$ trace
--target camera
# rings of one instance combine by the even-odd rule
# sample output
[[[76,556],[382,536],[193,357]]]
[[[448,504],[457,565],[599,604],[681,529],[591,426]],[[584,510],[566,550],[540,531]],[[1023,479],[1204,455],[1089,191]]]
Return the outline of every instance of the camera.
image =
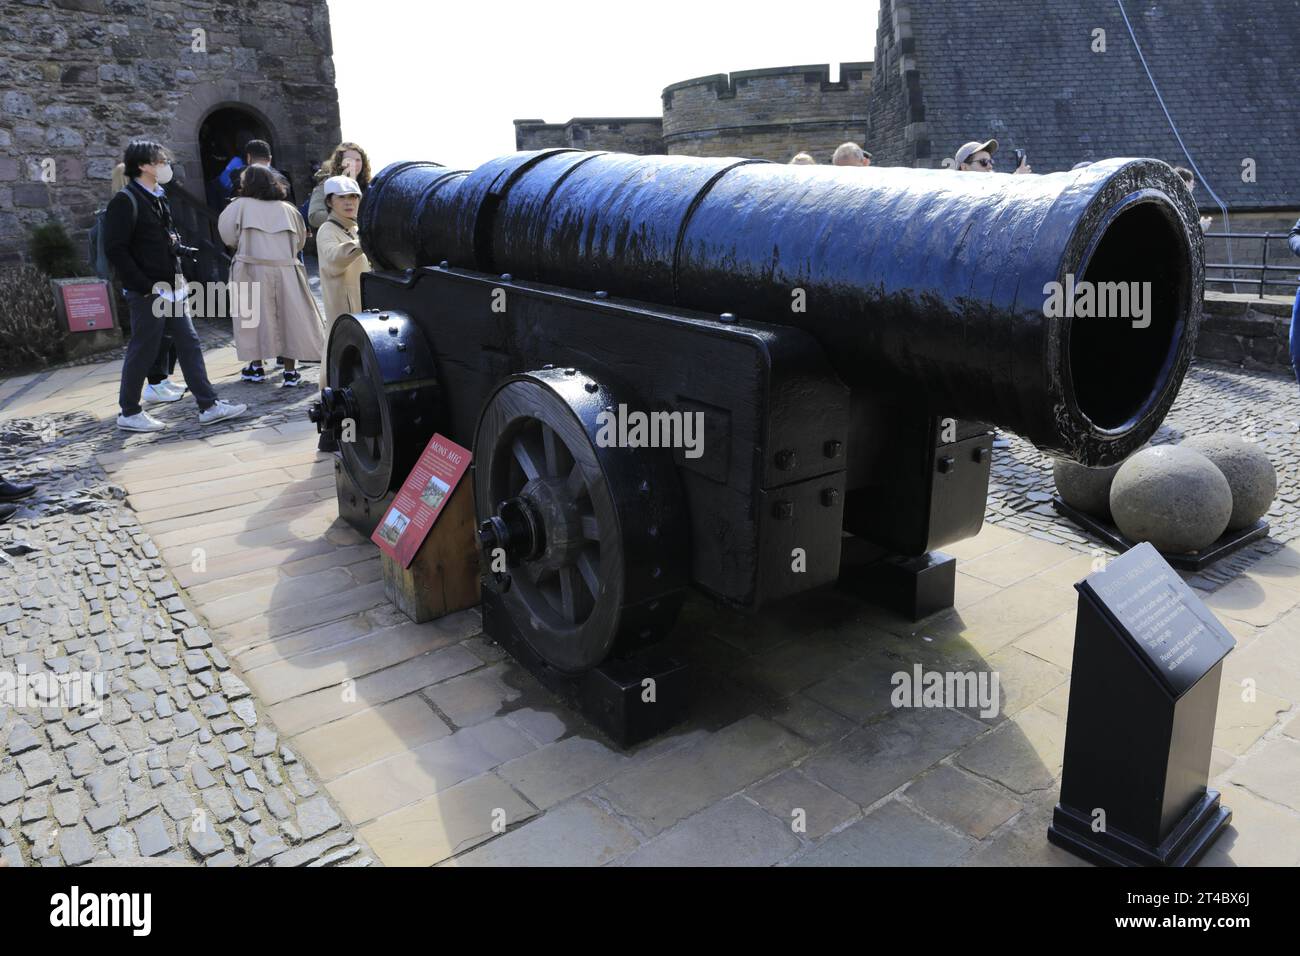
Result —
[[[186,245],[178,240],[173,240],[171,247],[171,251],[172,255],[180,259],[197,260],[200,250],[196,247]]]

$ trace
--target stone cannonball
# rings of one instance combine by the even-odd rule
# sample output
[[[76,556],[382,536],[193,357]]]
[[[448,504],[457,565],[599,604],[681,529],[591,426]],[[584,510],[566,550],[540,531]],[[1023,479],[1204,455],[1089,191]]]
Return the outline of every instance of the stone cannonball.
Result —
[[[1180,446],[1200,452],[1217,466],[1227,480],[1233,496],[1233,509],[1227,526],[1229,530],[1237,530],[1251,526],[1269,510],[1277,490],[1276,472],[1268,456],[1258,444],[1248,441],[1233,433],[1218,432],[1189,437]]]
[[[1073,508],[1109,522],[1111,517],[1109,498],[1112,481],[1121,464],[1098,468],[1091,468],[1066,459],[1053,459],[1053,474],[1056,488],[1062,500]]]
[[[1115,475],[1110,492],[1110,505],[1115,524],[1124,535],[1135,542],[1149,541],[1159,550],[1176,554],[1202,550],[1219,538],[1227,527],[1233,508],[1232,493],[1227,480],[1217,467],[1200,452],[1181,446],[1162,445],[1142,449],[1127,459]]]

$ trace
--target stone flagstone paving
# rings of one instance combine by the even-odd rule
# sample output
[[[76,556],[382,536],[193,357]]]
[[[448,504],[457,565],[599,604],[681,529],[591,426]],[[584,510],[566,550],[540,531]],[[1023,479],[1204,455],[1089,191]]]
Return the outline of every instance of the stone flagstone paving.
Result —
[[[885,865],[1079,864],[1044,838],[1059,783],[1076,597],[1072,585],[1093,568],[1092,543],[1040,533],[1070,526],[1012,500],[1002,478],[984,533],[947,550],[959,557],[957,607],[914,626],[838,591],[814,594],[749,618],[691,599],[670,642],[696,668],[697,700],[688,723],[627,753],[614,749],[483,637],[475,610],[416,627],[384,601],[375,549],[334,517],[332,467],[302,416],[311,392],[232,384],[234,357],[224,348],[208,356],[224,396],[258,402],[250,417],[210,433],[182,423],[193,409],[167,408],[174,432],[121,439],[105,426],[116,382],[113,363],[1,383],[0,468],[34,477],[55,474],[25,519],[0,529],[0,583],[3,667],[68,668],[90,650],[109,657],[116,688],[99,724],[43,713],[8,714],[0,733],[0,851],[14,863],[75,863],[115,853],[172,854],[192,861],[418,865]],[[1225,666],[1211,775],[1236,817],[1207,864],[1300,864],[1300,548],[1276,542],[1221,578],[1189,578],[1240,642]],[[891,675],[919,663],[930,669],[998,672],[1000,710],[891,707]],[[1194,370],[1170,426],[1219,425],[1224,402],[1257,393],[1292,402],[1277,378],[1205,366]],[[189,802],[229,821],[191,840]],[[1279,523],[1288,528],[1298,478],[1285,460]],[[1024,452],[1011,437],[995,474],[1009,476]]]

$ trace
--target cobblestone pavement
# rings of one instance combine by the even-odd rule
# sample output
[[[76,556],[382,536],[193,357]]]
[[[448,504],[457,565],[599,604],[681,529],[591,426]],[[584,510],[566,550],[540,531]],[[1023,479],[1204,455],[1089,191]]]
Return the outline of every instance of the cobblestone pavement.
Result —
[[[95,461],[96,452],[200,434],[193,402],[175,403],[158,413],[174,427],[158,436],[123,436],[98,416],[112,414],[119,359],[91,367],[51,370],[1,384],[4,405],[36,414],[0,427],[0,474],[38,482],[38,493],[0,533],[0,676],[38,675],[41,694],[48,695],[55,675],[66,682],[62,706],[40,706],[48,697],[0,705],[0,854],[9,865],[79,865],[98,860],[154,857],[210,865],[368,865],[373,859],[309,770],[266,720],[262,709],[177,588],[154,543]],[[313,390],[221,383],[225,398],[257,401],[256,415],[201,431],[207,437],[299,417]],[[213,379],[228,378],[239,363],[229,348],[207,355]],[[50,409],[81,404],[91,410],[42,413],[42,392],[61,383]],[[216,326],[205,326],[204,340],[215,347],[230,338]]]
[[[1261,445],[1278,471],[1279,494],[1266,518],[1270,526],[1269,539],[1250,545],[1197,575],[1183,575],[1190,583],[1224,584],[1261,557],[1300,537],[1300,388],[1293,377],[1263,372],[1250,372],[1213,364],[1196,364],[1187,374],[1173,409],[1152,440],[1152,444],[1176,443],[1191,435],[1223,431],[1238,434]],[[1108,547],[1094,540],[1088,533],[1056,513],[1050,501],[1055,491],[1052,473],[1052,459],[1018,436],[1003,434],[996,440],[986,521],[1087,552],[1112,553]]]
[[[104,715],[88,725],[79,714],[9,713],[0,731],[0,854],[49,865],[123,852],[242,863],[367,862],[404,865],[601,864],[955,865],[1079,864],[1044,838],[1059,783],[1077,596],[1072,585],[1092,569],[1091,544],[1027,494],[1052,489],[1041,459],[1011,437],[998,462],[988,528],[949,549],[959,560],[956,607],[915,625],[838,591],[812,593],[754,618],[730,613],[698,598],[690,600],[669,644],[697,674],[693,709],[687,723],[636,749],[618,751],[482,636],[476,611],[417,626],[404,622],[384,599],[374,550],[334,520],[329,462],[313,453],[301,410],[311,393],[229,383],[238,365],[225,349],[208,356],[224,396],[257,402],[249,418],[206,431],[193,424],[193,406],[164,408],[171,432],[122,438],[101,424],[113,366],[91,367],[71,386],[66,373],[0,383],[6,414],[0,467],[44,481],[43,493],[16,526],[3,527],[0,602],[0,672],[24,662],[50,673],[75,672],[88,652],[113,665]],[[1225,664],[1210,778],[1236,816],[1205,862],[1220,865],[1300,865],[1300,547],[1275,541],[1227,582],[1195,575],[1191,582],[1239,642]],[[1263,438],[1279,448],[1283,504],[1293,505],[1298,480],[1283,435],[1292,396],[1274,377],[1206,367],[1192,371],[1169,430],[1233,423],[1247,406]],[[891,676],[917,664],[933,670],[1000,674],[999,712],[986,718],[974,708],[894,708]],[[199,810],[222,845],[190,831]],[[210,554],[202,572],[190,563],[195,545]],[[122,620],[139,630],[109,639]]]

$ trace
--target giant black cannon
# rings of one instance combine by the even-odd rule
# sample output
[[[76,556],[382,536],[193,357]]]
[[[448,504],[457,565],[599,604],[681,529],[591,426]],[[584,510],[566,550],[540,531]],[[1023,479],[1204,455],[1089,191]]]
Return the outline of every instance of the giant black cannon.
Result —
[[[548,668],[575,675],[655,641],[671,627],[688,585],[744,610],[836,581],[850,542],[882,561],[926,566],[928,552],[978,532],[984,518],[994,425],[1014,431],[1051,453],[1095,465],[1118,461],[1147,440],[1169,410],[1191,357],[1200,313],[1203,249],[1196,209],[1172,169],[1157,160],[1119,159],[1043,176],[984,175],[896,168],[795,167],[744,160],[628,155],[557,149],[516,153],[463,172],[428,163],[397,163],[376,177],[360,209],[361,240],[376,270],[363,278],[364,312],[339,318],[330,337],[320,424],[332,430],[354,420],[357,440],[343,443],[337,468],[341,514],[368,534],[435,430],[473,449],[476,504],[484,552],[506,557],[507,571],[485,576],[485,629],[512,628]],[[1044,308],[1050,283],[1150,283],[1146,317],[1075,318]]]

